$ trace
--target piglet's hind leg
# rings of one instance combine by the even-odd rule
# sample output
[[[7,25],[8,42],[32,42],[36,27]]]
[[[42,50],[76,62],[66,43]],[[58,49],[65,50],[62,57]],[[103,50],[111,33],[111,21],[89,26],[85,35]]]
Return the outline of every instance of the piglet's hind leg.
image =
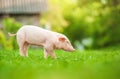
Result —
[[[24,43],[25,43],[24,39],[24,35],[22,34],[17,34],[17,42],[19,47],[19,51],[21,56],[25,56],[24,47]]]
[[[21,56],[25,56],[24,51],[24,47],[21,43],[21,45],[19,45],[19,51]]]
[[[30,45],[26,42],[24,44],[24,52],[23,50],[24,56],[28,57],[28,47]]]

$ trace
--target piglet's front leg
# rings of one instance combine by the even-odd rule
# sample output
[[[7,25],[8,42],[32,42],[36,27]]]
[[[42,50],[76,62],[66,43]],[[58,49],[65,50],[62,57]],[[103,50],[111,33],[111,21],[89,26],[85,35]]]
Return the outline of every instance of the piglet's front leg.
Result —
[[[57,58],[54,52],[52,51],[50,52],[48,52],[52,58],[57,59]]]
[[[47,59],[48,57],[48,53],[46,49],[44,47],[44,58]]]
[[[57,58],[54,52],[53,44],[52,44],[49,42],[47,40],[44,46],[44,58],[46,59],[48,57],[48,53],[52,58],[56,59]]]
[[[48,53],[52,58],[56,59],[57,58],[54,52],[50,50],[44,49],[44,58],[47,59],[48,57]]]

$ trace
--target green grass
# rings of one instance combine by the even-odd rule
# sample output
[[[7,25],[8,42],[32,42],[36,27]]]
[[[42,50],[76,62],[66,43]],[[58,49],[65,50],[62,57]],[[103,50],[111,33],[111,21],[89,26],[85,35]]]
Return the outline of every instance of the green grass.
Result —
[[[46,61],[43,56],[43,50],[29,50],[29,57],[25,58],[20,56],[18,50],[9,51],[7,50],[0,50],[0,79],[120,79],[120,48],[118,47],[110,47],[110,48],[98,50],[79,51],[75,51],[74,53],[71,53],[59,50],[55,52],[58,58],[56,60],[49,57]]]

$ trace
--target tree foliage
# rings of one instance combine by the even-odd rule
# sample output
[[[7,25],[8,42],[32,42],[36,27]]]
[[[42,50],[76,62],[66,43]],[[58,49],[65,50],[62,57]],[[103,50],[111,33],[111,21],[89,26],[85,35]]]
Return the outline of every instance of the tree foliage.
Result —
[[[98,48],[110,45],[112,45],[120,43],[120,35],[119,37],[120,31],[120,0],[49,0],[48,10],[49,11],[43,14],[42,15],[40,22],[42,26],[48,24],[50,25],[52,30],[55,31],[63,33],[68,37],[75,47],[77,43],[77,47],[81,46],[81,45],[86,48]],[[0,42],[4,48],[7,46],[8,46],[8,44],[12,46],[12,48],[16,48],[17,46],[14,38],[8,39],[11,40],[7,43],[6,44],[7,36],[7,32],[11,32],[16,33],[16,32],[20,27],[22,24],[18,22],[17,22],[12,18],[6,18],[3,20],[4,30],[0,30],[0,38],[1,42]]]
[[[88,38],[92,39],[91,47],[95,48],[102,47],[119,43],[120,39],[120,35],[119,37],[120,31],[119,32],[120,26],[120,19],[119,21],[120,15],[120,1],[118,0],[59,0],[51,0],[51,6],[57,9],[56,10],[52,9],[51,8],[51,13],[52,11],[54,16],[55,15],[58,17],[60,16],[62,18],[61,21],[65,21],[66,24],[64,25],[61,24],[63,23],[60,23],[60,18],[51,17],[50,23],[54,25],[52,25],[53,30],[55,28],[61,29],[63,30],[59,32],[62,32],[68,36],[72,42],[73,44],[77,41],[79,41],[82,45],[82,41],[83,41]],[[53,20],[57,21],[53,23],[52,20]],[[50,16],[49,13],[48,15]],[[55,30],[58,31],[60,30]],[[54,6],[55,5],[57,6]]]

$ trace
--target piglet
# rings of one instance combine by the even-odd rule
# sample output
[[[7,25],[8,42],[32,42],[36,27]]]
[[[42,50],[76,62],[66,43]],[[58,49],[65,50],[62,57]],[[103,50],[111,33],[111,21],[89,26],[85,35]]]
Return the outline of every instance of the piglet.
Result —
[[[52,58],[56,58],[56,56],[54,52],[55,49],[60,49],[71,52],[75,50],[71,44],[69,40],[65,35],[55,32],[43,29],[37,26],[29,25],[25,25],[23,26],[18,30],[16,34],[15,34],[8,33],[10,37],[11,36],[15,36],[16,35],[17,41],[19,47],[20,55],[22,56],[26,56],[27,58],[28,54],[28,49],[29,45],[35,45],[44,47],[44,58],[46,59],[48,56],[49,54]]]

